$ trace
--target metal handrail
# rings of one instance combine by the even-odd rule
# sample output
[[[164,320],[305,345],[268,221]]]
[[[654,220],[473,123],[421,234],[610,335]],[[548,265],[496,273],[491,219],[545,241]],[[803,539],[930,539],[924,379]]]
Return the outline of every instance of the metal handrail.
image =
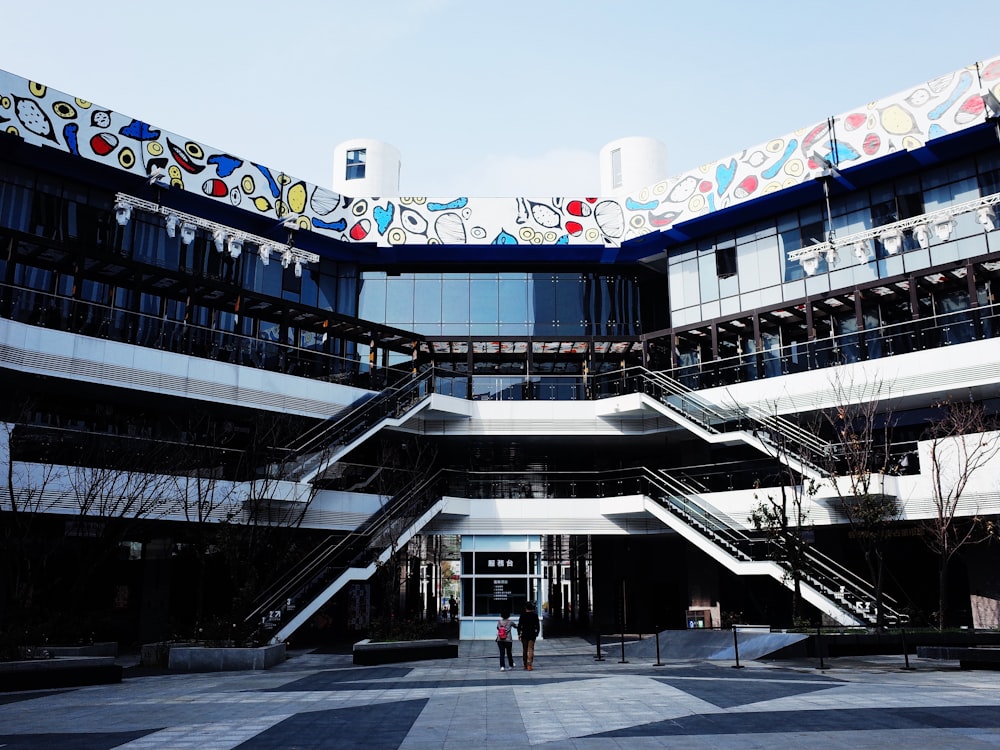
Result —
[[[303,557],[293,569],[270,585],[257,599],[254,608],[244,619],[245,626],[255,623],[266,613],[279,610],[284,614],[291,606],[296,607],[303,594],[317,587],[319,582],[332,581],[332,573],[338,574],[351,567],[367,566],[385,549],[371,550],[371,543],[387,530],[391,524],[399,521],[405,511],[416,511],[413,521],[433,503],[425,501],[431,496],[436,501],[441,493],[426,493],[440,478],[442,471],[438,470],[430,476],[420,476],[396,494],[356,530],[343,537],[329,536]],[[423,494],[423,503],[419,501]]]
[[[644,368],[635,368],[645,381],[660,392],[655,394],[659,401],[716,434],[736,429],[741,431],[750,421],[755,437],[773,447],[777,456],[781,452],[819,473],[824,474],[829,472],[822,466],[832,451],[832,446],[789,420],[753,407],[724,410],[712,404],[707,403],[693,390],[662,371],[651,371]],[[772,430],[790,439],[779,445],[768,432]],[[792,446],[805,448],[806,455]]]
[[[431,395],[431,389],[423,386],[433,382],[433,370],[429,369],[402,383],[391,386],[344,414],[321,423],[305,433],[294,443],[285,449],[285,465],[295,466],[287,473],[294,476],[304,474],[314,464],[322,461],[324,452],[332,447],[345,445],[387,417],[400,417],[421,403]]]
[[[750,535],[726,522],[706,503],[697,498],[696,493],[689,491],[682,481],[661,471],[654,473],[644,468],[650,483],[665,494],[652,497],[666,508],[678,515],[696,531],[742,560],[760,560],[763,537]],[[836,600],[842,595],[844,600],[851,599],[855,602],[865,602],[868,606],[855,609],[854,614],[870,622],[878,614],[870,611],[875,595],[873,585],[811,546],[806,544],[803,548],[803,559],[807,564],[802,571],[803,578],[827,597]],[[898,604],[891,596],[882,593],[883,612],[891,619],[904,622],[906,616],[897,610]]]

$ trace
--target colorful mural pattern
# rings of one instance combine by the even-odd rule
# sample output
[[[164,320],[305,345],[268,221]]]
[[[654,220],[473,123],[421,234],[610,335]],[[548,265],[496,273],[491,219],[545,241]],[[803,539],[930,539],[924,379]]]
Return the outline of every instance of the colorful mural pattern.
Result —
[[[823,159],[843,169],[899,150],[919,148],[932,139],[981,123],[986,115],[983,93],[988,90],[1000,98],[1000,57],[931,80],[916,87],[645,188],[627,198],[569,197],[533,198],[397,198],[348,197],[134,119],[0,70],[0,128],[36,145],[55,148],[145,177],[155,174],[173,189],[192,191],[274,219],[296,217],[300,228],[348,242],[389,246],[454,245],[619,245],[625,241],[813,179],[824,170]]]

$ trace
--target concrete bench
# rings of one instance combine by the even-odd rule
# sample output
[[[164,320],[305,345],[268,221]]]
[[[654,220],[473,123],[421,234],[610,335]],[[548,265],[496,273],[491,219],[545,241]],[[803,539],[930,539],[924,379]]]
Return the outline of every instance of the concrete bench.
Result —
[[[947,646],[917,646],[917,655],[922,658],[958,661],[961,669],[977,669],[1000,670],[1000,647],[980,646],[967,647]]]
[[[367,639],[353,644],[353,664],[367,666],[391,663],[448,658],[456,658],[458,654],[458,645],[445,639],[432,639],[385,642],[373,642]]]

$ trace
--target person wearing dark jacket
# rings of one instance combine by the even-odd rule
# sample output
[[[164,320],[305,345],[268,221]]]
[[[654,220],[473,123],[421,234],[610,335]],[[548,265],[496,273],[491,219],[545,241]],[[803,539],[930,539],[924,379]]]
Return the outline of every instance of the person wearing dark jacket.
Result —
[[[517,626],[522,646],[524,670],[533,670],[533,663],[535,642],[540,632],[540,622],[534,604],[528,600],[525,605],[525,611],[520,617]]]

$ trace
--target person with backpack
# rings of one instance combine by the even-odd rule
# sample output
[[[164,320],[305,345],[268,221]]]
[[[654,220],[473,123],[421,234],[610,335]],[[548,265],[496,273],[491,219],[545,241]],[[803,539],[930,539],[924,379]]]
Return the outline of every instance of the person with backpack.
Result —
[[[497,625],[497,641],[499,649],[500,667],[500,671],[505,671],[505,657],[510,669],[514,668],[514,662],[512,654],[512,630],[514,624],[510,617],[510,610],[501,610],[501,615]]]
[[[533,602],[527,601],[525,605],[525,611],[520,617],[517,626],[522,645],[524,670],[533,670],[533,663],[535,642],[540,632],[540,622]]]

